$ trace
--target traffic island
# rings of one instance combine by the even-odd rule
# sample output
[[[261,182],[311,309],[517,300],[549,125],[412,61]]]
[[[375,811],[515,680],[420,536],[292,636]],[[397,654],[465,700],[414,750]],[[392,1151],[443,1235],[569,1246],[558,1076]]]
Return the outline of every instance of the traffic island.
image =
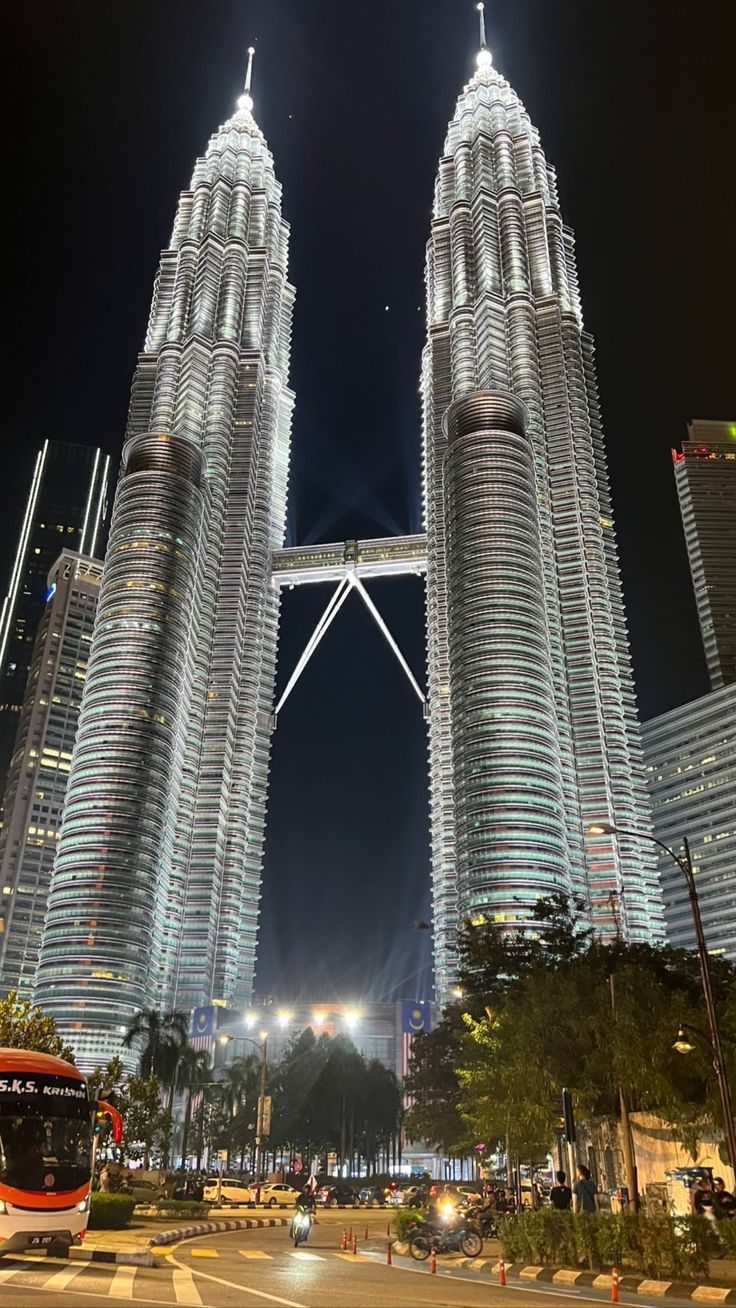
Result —
[[[158,1265],[155,1255],[161,1255],[171,1247],[198,1236],[231,1231],[280,1227],[289,1226],[289,1219],[282,1217],[247,1218],[243,1217],[196,1222],[165,1229],[148,1225],[115,1231],[107,1230],[88,1231],[82,1246],[70,1248],[69,1258],[74,1261],[112,1263],[121,1265],[154,1267]]]

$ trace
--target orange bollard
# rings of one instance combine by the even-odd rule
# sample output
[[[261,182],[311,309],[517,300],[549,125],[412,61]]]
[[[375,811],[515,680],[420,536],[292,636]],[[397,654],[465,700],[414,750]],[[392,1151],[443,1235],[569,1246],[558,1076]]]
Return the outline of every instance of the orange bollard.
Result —
[[[387,1247],[386,1264],[390,1266],[392,1265],[392,1244],[390,1238],[387,1241]]]
[[[436,1274],[437,1266],[436,1252],[433,1248],[431,1252],[430,1271],[431,1274]]]
[[[612,1268],[611,1283],[611,1303],[619,1303],[619,1269],[615,1267]]]
[[[353,1255],[357,1254],[357,1236],[353,1236],[352,1245],[352,1251]]]
[[[498,1266],[499,1286],[506,1286],[506,1276],[505,1261],[502,1256],[499,1260]]]
[[[344,1227],[342,1231],[341,1248],[344,1252],[347,1247],[347,1233]]]
[[[366,1224],[365,1229],[364,1238],[366,1242],[368,1239],[368,1227]]]

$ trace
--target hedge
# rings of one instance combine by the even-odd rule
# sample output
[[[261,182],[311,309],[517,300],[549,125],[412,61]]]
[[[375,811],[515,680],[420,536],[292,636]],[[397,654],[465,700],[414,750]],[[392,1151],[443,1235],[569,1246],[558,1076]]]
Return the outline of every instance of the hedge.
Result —
[[[656,1279],[689,1279],[708,1273],[709,1260],[719,1249],[708,1219],[697,1216],[674,1217],[663,1214],[646,1215],[629,1209],[619,1214],[574,1214],[549,1208],[503,1218],[499,1234],[505,1260],[530,1264],[584,1267],[595,1272],[610,1270],[611,1266],[629,1267]]]
[[[91,1196],[91,1205],[88,1225],[90,1229],[121,1229],[129,1225],[136,1202],[132,1196],[115,1193],[93,1192]]]
[[[416,1223],[424,1220],[424,1215],[421,1211],[413,1209],[401,1209],[395,1213],[392,1223],[393,1228],[399,1241],[406,1240],[409,1227]]]
[[[198,1217],[207,1217],[212,1204],[195,1200],[175,1200],[164,1198],[160,1198],[151,1205],[152,1210],[158,1215],[163,1216]]]

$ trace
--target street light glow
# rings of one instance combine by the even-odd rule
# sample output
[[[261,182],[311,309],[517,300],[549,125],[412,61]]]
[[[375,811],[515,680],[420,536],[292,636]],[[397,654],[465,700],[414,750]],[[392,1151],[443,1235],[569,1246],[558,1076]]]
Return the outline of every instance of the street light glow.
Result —
[[[616,834],[616,828],[609,823],[599,822],[588,826],[587,830],[587,834],[592,836]]]
[[[344,1015],[345,1022],[349,1029],[353,1030],[357,1025],[360,1020],[361,1014],[354,1010],[347,1010]]]
[[[245,1024],[248,1029],[252,1029],[255,1024],[257,1019],[255,1013],[251,1012],[246,1012],[245,1017]]]
[[[464,998],[464,993],[463,989],[459,987],[455,987],[452,991],[453,998],[460,999]]]
[[[315,1012],[313,1015],[313,1020],[315,1024],[320,1025],[324,1024],[325,1018],[325,1013]]]
[[[292,1015],[291,1013],[285,1010],[281,1010],[278,1014],[278,1022],[281,1027],[286,1027],[291,1019]]]
[[[681,1025],[678,1030],[677,1037],[671,1048],[682,1054],[686,1054],[692,1052],[695,1046],[688,1040]]]

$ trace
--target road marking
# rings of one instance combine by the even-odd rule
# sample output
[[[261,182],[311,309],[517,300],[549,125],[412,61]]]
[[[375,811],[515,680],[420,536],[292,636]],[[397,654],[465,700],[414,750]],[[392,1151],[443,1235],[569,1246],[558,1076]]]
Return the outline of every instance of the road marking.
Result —
[[[301,1260],[308,1260],[325,1261],[325,1258],[312,1252],[298,1250],[289,1252],[290,1257]]]
[[[537,1294],[549,1297],[556,1295],[562,1298],[569,1298],[578,1303],[596,1304],[600,1306],[602,1300],[584,1296],[580,1291],[566,1289],[559,1286],[543,1289],[512,1280],[509,1284],[510,1288],[519,1290],[523,1289],[525,1293]],[[476,1285],[483,1285],[487,1284],[483,1279],[456,1275],[452,1270],[438,1269],[438,1275],[450,1280]],[[423,1275],[430,1274],[429,1269],[424,1263],[417,1265],[404,1265],[394,1261],[391,1270]],[[385,1265],[381,1257],[377,1255],[371,1260],[378,1265]],[[491,1282],[493,1287],[497,1287],[497,1282]],[[634,1300],[627,1300],[629,1304]],[[344,1257],[348,1255],[336,1255]]]
[[[239,1250],[240,1255],[247,1259],[254,1260],[262,1259],[273,1260],[273,1256],[261,1250]]]
[[[207,1258],[219,1258],[220,1256],[219,1251],[207,1248],[194,1248],[189,1251],[192,1257]]]
[[[175,1298],[177,1303],[191,1306],[195,1308],[202,1304],[202,1300],[193,1277],[193,1273],[187,1268],[174,1267],[172,1271],[172,1282]]]
[[[16,1267],[17,1268],[4,1268],[0,1269],[0,1284],[10,1279],[20,1272],[25,1269]]]
[[[134,1266],[119,1265],[116,1269],[108,1290],[109,1297],[129,1300],[133,1299],[133,1286],[138,1268]]]
[[[60,1290],[64,1289],[69,1282],[79,1275],[84,1268],[85,1264],[70,1267],[66,1267],[52,1274],[44,1283],[44,1289]]]
[[[309,1308],[305,1304],[290,1300],[234,1282],[229,1281],[219,1277],[197,1270],[196,1276],[202,1279],[206,1279],[229,1289],[233,1288],[244,1294],[249,1294],[265,1300],[283,1305],[287,1308]],[[168,1262],[187,1271],[172,1255],[168,1255]]]
[[[344,1252],[335,1252],[332,1256],[350,1262],[374,1262],[375,1260],[366,1255],[357,1253],[355,1254]]]

